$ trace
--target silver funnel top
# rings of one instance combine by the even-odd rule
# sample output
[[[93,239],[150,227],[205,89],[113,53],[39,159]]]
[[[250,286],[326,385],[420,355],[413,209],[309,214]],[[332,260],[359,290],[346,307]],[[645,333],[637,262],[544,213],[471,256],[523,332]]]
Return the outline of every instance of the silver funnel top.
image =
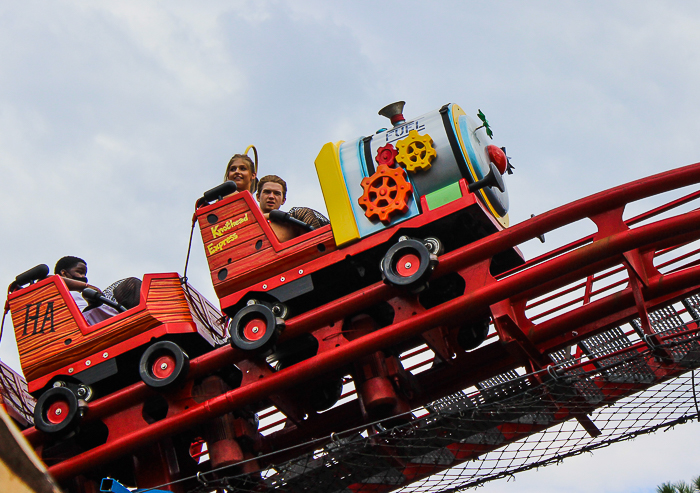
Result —
[[[389,118],[393,126],[399,125],[406,121],[402,113],[405,103],[404,101],[399,101],[388,105],[381,109],[378,113],[380,115]]]

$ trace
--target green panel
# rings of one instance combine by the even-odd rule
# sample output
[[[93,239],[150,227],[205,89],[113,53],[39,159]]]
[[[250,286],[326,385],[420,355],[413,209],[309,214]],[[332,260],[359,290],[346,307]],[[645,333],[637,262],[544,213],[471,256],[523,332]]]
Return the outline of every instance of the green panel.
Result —
[[[436,191],[426,195],[426,199],[429,209],[433,210],[461,198],[462,196],[459,183],[459,181]]]

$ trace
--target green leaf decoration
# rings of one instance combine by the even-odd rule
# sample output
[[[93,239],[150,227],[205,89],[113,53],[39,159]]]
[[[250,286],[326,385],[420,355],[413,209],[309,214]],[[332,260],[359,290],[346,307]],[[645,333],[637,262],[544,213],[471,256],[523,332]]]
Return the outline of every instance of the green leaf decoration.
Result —
[[[484,113],[479,109],[477,114],[478,118],[483,122],[482,127],[484,127],[487,135],[489,138],[493,139],[493,133],[491,129],[488,121],[486,118]]]

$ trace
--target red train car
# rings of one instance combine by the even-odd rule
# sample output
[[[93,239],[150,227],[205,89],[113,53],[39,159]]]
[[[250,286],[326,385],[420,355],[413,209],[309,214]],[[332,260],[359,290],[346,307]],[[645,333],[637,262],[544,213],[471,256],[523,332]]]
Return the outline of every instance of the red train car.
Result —
[[[104,395],[140,379],[155,388],[168,387],[186,374],[189,356],[196,357],[224,341],[219,312],[189,285],[183,285],[177,273],[147,274],[143,279],[139,305],[94,325],[88,324],[60,276],[50,276],[24,287],[12,285],[8,299],[23,372],[27,380],[28,391],[38,399],[34,415],[36,428],[51,433],[61,432],[74,425],[79,416],[80,401],[90,402],[95,395]]]

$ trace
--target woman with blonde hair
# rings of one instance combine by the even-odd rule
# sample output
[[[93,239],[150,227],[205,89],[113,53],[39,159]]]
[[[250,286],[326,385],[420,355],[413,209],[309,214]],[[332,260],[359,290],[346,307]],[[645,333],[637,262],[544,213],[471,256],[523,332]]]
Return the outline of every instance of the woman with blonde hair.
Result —
[[[257,152],[253,146],[250,146],[244,154],[235,154],[228,163],[223,181],[235,181],[238,191],[248,190],[253,195],[257,188]],[[252,147],[255,154],[255,162],[246,154]]]

